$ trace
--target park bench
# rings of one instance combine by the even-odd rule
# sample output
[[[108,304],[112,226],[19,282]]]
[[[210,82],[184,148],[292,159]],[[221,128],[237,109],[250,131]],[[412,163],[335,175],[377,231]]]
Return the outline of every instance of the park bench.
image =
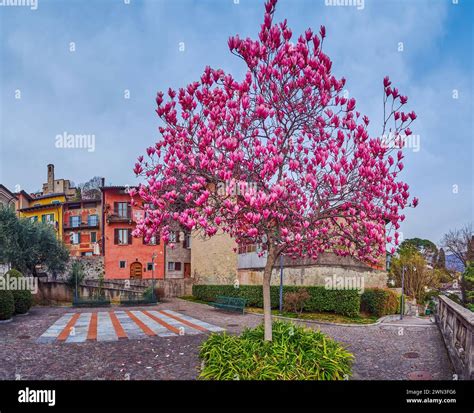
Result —
[[[243,315],[246,303],[246,299],[242,298],[235,297],[217,296],[215,302],[211,303],[211,305],[218,309],[230,311],[236,311],[240,312],[241,311]]]
[[[72,303],[73,307],[105,307],[110,306],[111,303],[109,299],[101,298],[95,298],[91,297],[85,298],[78,298],[74,297]]]
[[[155,304],[159,301],[158,300],[157,298],[154,299],[150,297],[151,298],[146,298],[126,299],[121,299],[120,301],[120,305],[129,306],[133,306],[146,305]]]

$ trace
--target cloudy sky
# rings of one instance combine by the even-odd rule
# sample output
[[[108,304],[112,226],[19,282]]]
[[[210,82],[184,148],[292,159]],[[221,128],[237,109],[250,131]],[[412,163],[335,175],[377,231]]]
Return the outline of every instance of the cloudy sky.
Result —
[[[157,91],[180,87],[199,78],[205,66],[220,67],[240,79],[245,70],[242,61],[228,52],[227,40],[230,35],[255,38],[263,18],[263,0],[38,0],[37,8],[4,5],[12,0],[0,0],[0,166],[0,182],[13,190],[17,185],[28,192],[38,191],[46,178],[46,164],[55,163],[56,176],[81,183],[94,176],[105,176],[107,184],[136,184],[132,169],[136,157],[158,138],[154,99]],[[357,99],[358,109],[370,117],[373,136],[379,134],[382,121],[382,78],[388,74],[401,92],[409,96],[409,108],[417,112],[418,118],[412,129],[419,139],[406,149],[404,180],[410,184],[411,194],[420,198],[420,206],[408,212],[401,229],[405,238],[417,236],[438,242],[445,231],[473,220],[473,36],[472,28],[474,0],[353,0],[354,6],[333,6],[338,0],[279,0],[275,19],[279,21],[286,18],[296,37],[309,26],[316,30],[323,24],[327,29],[325,51],[333,60],[333,73],[347,79],[347,93]],[[95,145],[88,148],[56,148],[57,134],[89,134],[95,136]]]

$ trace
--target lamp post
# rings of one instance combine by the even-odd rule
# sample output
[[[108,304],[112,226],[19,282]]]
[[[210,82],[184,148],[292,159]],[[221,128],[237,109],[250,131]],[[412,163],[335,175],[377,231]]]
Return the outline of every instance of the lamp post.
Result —
[[[402,272],[401,291],[401,297],[400,316],[400,320],[404,319],[403,318],[404,308],[404,282],[405,270],[405,266],[402,266]]]
[[[153,252],[152,257],[152,299],[153,303],[155,300],[155,288],[154,271],[154,261],[157,255],[156,252]]]
[[[283,305],[283,256],[280,252],[280,279],[279,298],[279,310],[280,314],[282,313]]]

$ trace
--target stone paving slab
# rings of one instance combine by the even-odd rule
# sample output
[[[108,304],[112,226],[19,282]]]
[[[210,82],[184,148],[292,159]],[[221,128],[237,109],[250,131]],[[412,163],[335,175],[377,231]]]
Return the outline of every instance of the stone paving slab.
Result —
[[[82,343],[88,340],[95,340],[99,342],[105,342],[118,341],[121,328],[125,333],[127,339],[140,339],[147,336],[174,337],[180,335],[194,335],[212,331],[223,331],[223,328],[213,325],[175,311],[137,310],[129,311],[101,311],[94,314],[90,312],[81,313],[75,322],[71,322],[73,315],[78,313],[68,313],[61,317],[37,339],[37,343],[51,343],[59,339],[61,335],[67,335],[64,343]],[[112,318],[114,313],[118,322],[115,326]],[[93,325],[93,316],[97,321],[97,330]]]

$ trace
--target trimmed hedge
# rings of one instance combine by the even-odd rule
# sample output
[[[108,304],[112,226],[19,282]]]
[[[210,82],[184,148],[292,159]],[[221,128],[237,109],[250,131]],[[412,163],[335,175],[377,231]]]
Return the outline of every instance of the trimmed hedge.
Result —
[[[12,290],[13,298],[14,298],[15,314],[26,314],[29,310],[33,303],[33,299],[31,291],[27,289],[21,290]],[[23,277],[22,273],[14,269],[10,269],[6,274],[11,278],[14,277],[19,278]]]
[[[361,309],[379,317],[391,314],[395,314],[399,305],[399,298],[396,292],[388,289],[370,288],[365,290],[361,297]]]
[[[290,292],[295,292],[303,288],[307,290],[310,296],[309,300],[304,304],[304,311],[315,312],[333,312],[351,317],[358,316],[360,307],[360,296],[357,290],[329,290],[322,286],[306,286],[302,287],[292,286],[283,286],[283,294]],[[203,301],[212,302],[218,296],[239,297],[247,300],[246,306],[253,307],[263,308],[263,287],[258,285],[241,285],[237,288],[232,285],[193,285],[193,296]],[[279,304],[279,286],[271,286],[270,291],[272,308],[278,308]]]
[[[0,320],[7,320],[11,318],[14,313],[15,309],[14,300],[12,292],[9,290],[0,290]]]

